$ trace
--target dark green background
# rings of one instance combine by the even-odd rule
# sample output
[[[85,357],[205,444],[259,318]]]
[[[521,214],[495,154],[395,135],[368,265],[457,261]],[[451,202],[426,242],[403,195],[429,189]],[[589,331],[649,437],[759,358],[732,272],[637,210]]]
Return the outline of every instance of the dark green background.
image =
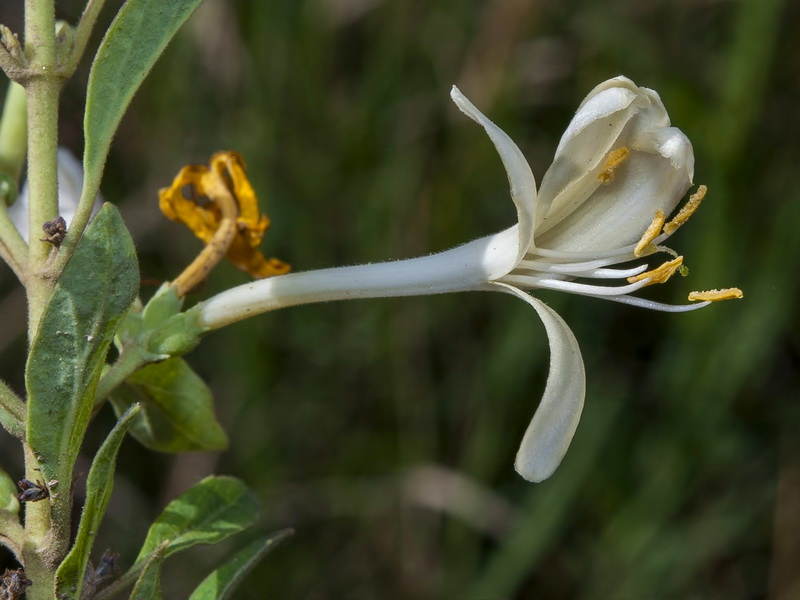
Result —
[[[573,328],[585,356],[588,384],[586,408],[573,445],[553,479],[539,485],[524,483],[511,468],[515,451],[543,389],[548,360],[546,336],[533,310],[508,296],[484,294],[364,301],[296,308],[252,319],[211,335],[187,360],[209,381],[232,446],[224,453],[173,457],[148,453],[131,440],[123,446],[114,497],[97,548],[120,551],[123,568],[132,562],[150,522],[167,501],[210,472],[239,476],[257,491],[263,504],[262,531],[294,526],[298,533],[266,559],[236,598],[514,598],[606,600],[800,598],[800,460],[797,320],[800,212],[797,25],[800,4],[785,0],[561,1],[207,0],[165,54],[135,100],[113,145],[103,193],[120,206],[140,250],[145,297],[181,270],[201,247],[188,232],[159,216],[156,195],[185,163],[203,163],[215,150],[236,149],[246,157],[253,184],[273,222],[264,244],[265,253],[288,261],[298,270],[402,258],[438,251],[509,226],[515,220],[504,172],[487,136],[450,103],[448,92],[454,82],[519,144],[540,181],[574,109],[596,83],[621,73],[660,93],[674,122],[693,140],[697,182],[710,186],[703,208],[670,240],[692,272],[642,296],[682,303],[689,290],[739,285],[746,299],[679,316],[553,293],[540,294]],[[24,298],[3,266],[0,305],[0,375],[20,388]],[[171,559],[165,566],[166,598],[181,598],[242,539],[223,548],[201,549]],[[60,141],[79,153],[87,61],[64,93]],[[248,279],[225,264],[215,271],[198,299]],[[0,439],[4,468],[21,477],[15,443],[6,435]],[[0,21],[20,31],[20,0],[0,6]],[[109,409],[93,428],[86,448],[98,445],[113,422]],[[82,3],[59,1],[59,16],[75,21]],[[110,0],[101,24],[107,25],[119,4]]]

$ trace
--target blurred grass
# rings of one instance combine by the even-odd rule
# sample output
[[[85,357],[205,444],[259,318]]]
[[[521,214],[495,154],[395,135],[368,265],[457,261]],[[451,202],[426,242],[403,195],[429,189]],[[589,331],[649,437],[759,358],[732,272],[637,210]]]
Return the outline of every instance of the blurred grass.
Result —
[[[746,298],[686,315],[669,315],[549,293],[540,295],[575,329],[589,374],[587,407],[573,446],[555,477],[540,485],[526,484],[512,470],[513,455],[542,391],[547,367],[547,341],[533,311],[509,298],[479,294],[300,307],[235,325],[210,337],[188,360],[212,384],[232,445],[224,454],[161,458],[127,444],[103,542],[131,559],[157,507],[211,470],[240,476],[262,496],[265,531],[293,525],[299,532],[257,569],[238,598],[424,598],[797,599],[800,538],[797,440],[800,351],[797,319],[800,204],[797,64],[800,53],[792,27],[800,18],[800,5],[780,0],[567,1],[404,2],[389,0],[273,2],[207,0],[157,66],[125,120],[113,149],[103,193],[121,206],[140,247],[143,277],[157,283],[174,276],[199,248],[186,231],[157,217],[156,192],[187,162],[205,162],[213,151],[232,148],[245,154],[252,179],[273,222],[264,249],[302,269],[401,258],[436,251],[506,227],[514,218],[504,173],[486,136],[451,107],[447,91],[454,82],[519,143],[540,180],[572,112],[595,83],[621,73],[659,91],[672,117],[696,145],[696,181],[711,188],[702,209],[673,240],[692,272],[651,296],[680,303],[689,290],[739,285]],[[215,549],[167,564],[169,597],[182,597],[222,555]],[[85,70],[65,90],[61,140],[78,152]],[[20,340],[4,347],[2,377],[20,385]],[[4,269],[2,316],[7,334],[21,312]],[[224,266],[211,276],[202,297],[246,279]],[[431,464],[460,473],[478,488],[443,479],[418,477]],[[60,16],[76,18],[81,3],[64,0]],[[457,507],[472,500],[475,519],[464,519]],[[2,23],[14,24],[13,8],[2,6]],[[8,439],[2,441],[3,461],[12,456]]]

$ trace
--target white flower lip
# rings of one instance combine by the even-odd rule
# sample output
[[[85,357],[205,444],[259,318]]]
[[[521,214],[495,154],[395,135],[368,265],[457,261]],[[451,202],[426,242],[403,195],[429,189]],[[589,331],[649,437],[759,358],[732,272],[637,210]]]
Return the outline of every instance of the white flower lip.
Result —
[[[692,184],[694,161],[691,144],[682,132],[672,126],[658,94],[620,76],[598,85],[581,104],[559,144],[553,164],[545,174],[539,192],[529,165],[513,140],[481,112],[454,86],[450,95],[459,109],[484,128],[497,150],[507,174],[511,196],[517,210],[517,224],[504,231],[438,254],[402,261],[289,274],[247,284],[222,293],[196,307],[200,326],[211,329],[267,311],[304,303],[347,299],[434,294],[470,290],[498,290],[522,298],[537,311],[545,327],[551,351],[550,369],[544,394],[522,441],[515,465],[522,478],[539,482],[551,476],[563,459],[579,422],[585,395],[585,371],[578,344],[569,327],[552,309],[525,291],[537,289],[554,289],[669,312],[682,312],[708,306],[709,301],[677,306],[666,305],[629,295],[645,286],[665,280],[675,269],[646,271],[646,265],[612,268],[664,248],[660,245],[676,227],[650,235],[654,223],[671,213]],[[623,279],[622,285],[597,285],[593,280]]]

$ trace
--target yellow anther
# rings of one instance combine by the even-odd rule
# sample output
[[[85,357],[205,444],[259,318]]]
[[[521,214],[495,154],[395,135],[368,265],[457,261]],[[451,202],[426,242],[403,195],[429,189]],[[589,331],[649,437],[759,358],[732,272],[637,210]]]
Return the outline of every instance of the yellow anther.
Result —
[[[200,283],[224,255],[238,268],[257,278],[267,277],[288,272],[291,266],[277,259],[263,257],[258,247],[269,224],[269,218],[259,213],[256,195],[245,174],[243,157],[236,152],[218,152],[212,156],[209,166],[191,165],[184,167],[175,178],[171,187],[160,190],[159,197],[160,207],[165,216],[190,228],[195,235],[207,245],[199,255],[172,284],[181,296]],[[184,188],[191,190],[191,199],[184,196]],[[196,198],[205,198],[208,202],[198,203]]]
[[[696,211],[707,192],[707,187],[704,185],[700,185],[695,193],[691,195],[689,199],[674,218],[664,226],[663,231],[665,234],[670,235],[686,222],[692,214]]]
[[[660,284],[665,282],[682,266],[683,256],[679,256],[675,259],[664,263],[655,269],[627,278],[629,283],[635,283],[647,279],[651,280],[646,285]]]
[[[690,301],[719,301],[733,299],[739,299],[743,297],[743,292],[738,288],[726,288],[728,289],[717,290],[717,289],[706,291],[694,291],[689,294],[688,299]]]
[[[612,151],[608,155],[601,171],[598,175],[598,179],[600,183],[605,185],[611,183],[614,178],[615,172],[620,165],[626,160],[629,155],[629,151],[626,146]]]
[[[634,250],[634,256],[638,258],[649,252],[645,252],[652,241],[659,235],[666,220],[666,216],[663,211],[657,210],[653,220],[644,233]]]

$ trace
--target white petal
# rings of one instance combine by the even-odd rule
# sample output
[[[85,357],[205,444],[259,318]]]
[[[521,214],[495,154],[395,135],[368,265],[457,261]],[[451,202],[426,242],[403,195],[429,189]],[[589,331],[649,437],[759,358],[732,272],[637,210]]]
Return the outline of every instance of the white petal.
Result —
[[[597,186],[596,178],[586,178],[587,174],[600,167],[607,154],[616,144],[619,137],[633,115],[639,108],[637,101],[641,98],[630,89],[612,88],[586,100],[573,118],[561,139],[552,164],[542,180],[536,226],[548,228],[556,224],[560,217],[574,210],[588,198]]]
[[[537,207],[536,182],[529,165],[521,151],[508,135],[499,128],[471,103],[454,85],[451,91],[451,98],[461,111],[483,127],[496,147],[507,173],[512,198],[516,206],[519,226],[520,246],[518,254],[518,260],[522,259],[525,253],[533,245],[533,231]]]
[[[626,161],[621,164],[613,181],[606,185],[599,184],[595,174],[591,173],[583,179],[591,181],[595,189],[588,199],[582,199],[579,210],[562,202],[560,206],[553,205],[549,219],[560,207],[564,212],[554,215],[555,227],[537,229],[536,239],[538,247],[573,252],[610,250],[637,243],[659,209],[668,215],[672,212],[691,185],[691,173],[693,169],[693,156],[690,142],[681,131],[672,127],[653,132],[638,140],[640,147],[632,151]]]
[[[82,165],[69,149],[59,146],[57,157],[58,173],[59,215],[63,217],[68,225],[75,213],[78,204],[83,183],[83,174]],[[28,187],[26,181],[23,185],[17,200],[8,210],[9,216],[24,239],[28,242]],[[97,211],[102,203],[102,198],[98,195],[93,212]]]
[[[539,314],[547,333],[551,352],[550,369],[544,393],[534,416],[524,436],[515,461],[515,468],[522,477],[530,481],[539,482],[551,476],[561,462],[569,446],[581,416],[585,394],[585,369],[576,337],[558,314],[541,301],[511,286],[500,284],[493,285],[528,302]]]
[[[618,187],[620,180],[632,179],[628,188],[634,188],[642,178],[662,176],[657,170],[648,173],[649,163],[636,157],[653,155],[661,161],[665,158],[672,166],[672,171],[691,182],[693,167],[692,147],[680,131],[670,127],[669,117],[657,92],[636,86],[632,81],[621,77],[604,82],[590,93],[577,111],[560,142],[553,164],[545,175],[540,189],[535,238],[537,246],[562,250],[607,249],[622,246],[623,242],[614,244],[609,240],[638,240],[658,208],[669,213],[680,198],[657,196],[637,192],[634,219],[621,220],[618,215],[606,211],[606,206],[598,206],[598,199],[604,196],[612,200],[615,196],[610,188]],[[609,151],[625,147],[631,153],[612,174],[616,185],[602,185],[598,176],[608,168]],[[621,202],[616,212],[631,215],[630,207]],[[547,239],[543,237],[557,227],[562,229]],[[586,231],[586,223],[592,224],[593,231]],[[605,218],[604,222],[596,221],[599,214]]]

